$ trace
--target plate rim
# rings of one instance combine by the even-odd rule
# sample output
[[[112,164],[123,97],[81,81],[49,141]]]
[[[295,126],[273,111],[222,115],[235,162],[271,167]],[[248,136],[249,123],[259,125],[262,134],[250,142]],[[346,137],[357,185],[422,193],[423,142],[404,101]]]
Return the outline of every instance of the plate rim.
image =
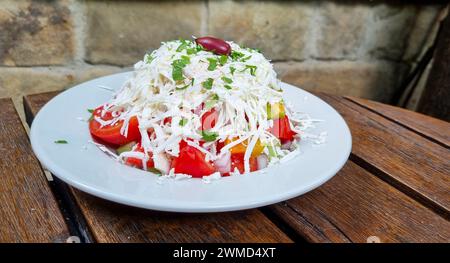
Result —
[[[340,119],[343,124],[349,139],[346,146],[346,151],[341,153],[343,157],[339,160],[341,161],[326,171],[327,176],[323,176],[308,185],[300,185],[291,189],[290,191],[279,193],[275,196],[273,194],[268,198],[258,198],[244,204],[240,203],[234,204],[224,204],[220,206],[216,204],[211,206],[205,205],[198,207],[193,204],[183,202],[175,204],[172,202],[161,205],[153,203],[135,201],[112,192],[106,192],[93,186],[87,185],[71,179],[70,176],[64,176],[65,173],[72,173],[59,166],[51,160],[39,146],[35,135],[36,131],[35,125],[42,116],[43,109],[49,105],[60,96],[64,96],[64,94],[74,88],[103,78],[107,78],[115,76],[131,74],[134,71],[126,71],[124,72],[107,75],[83,82],[63,91],[54,97],[45,104],[34,117],[30,130],[30,140],[33,151],[43,167],[64,182],[84,192],[106,200],[130,206],[146,209],[169,212],[196,213],[222,212],[243,210],[265,206],[281,202],[304,194],[322,185],[336,175],[342,168],[348,160],[352,147],[352,135],[347,123],[341,115],[329,104],[313,94],[297,86],[284,82],[281,83],[301,90],[309,96],[319,100],[330,108]],[[229,177],[225,177],[220,180],[225,180]]]

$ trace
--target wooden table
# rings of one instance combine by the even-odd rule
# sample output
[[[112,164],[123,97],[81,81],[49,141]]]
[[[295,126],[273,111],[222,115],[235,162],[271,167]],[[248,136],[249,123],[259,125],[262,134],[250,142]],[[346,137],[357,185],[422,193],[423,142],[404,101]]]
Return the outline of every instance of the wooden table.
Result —
[[[364,242],[368,240],[386,242],[450,242],[450,123],[398,108],[362,99],[318,94],[340,112],[350,127],[353,138],[353,148],[349,161],[335,177],[319,188],[300,197],[262,208],[236,212],[208,214],[180,214],[149,211],[116,204],[88,195],[70,187],[53,177],[53,181],[48,181],[30,146],[28,138],[10,99],[0,99],[0,147],[2,154],[0,161],[0,241],[19,242],[65,242],[69,236],[79,236],[82,242],[294,242]],[[24,97],[24,103],[27,120],[30,125],[37,111],[57,93],[46,93]]]

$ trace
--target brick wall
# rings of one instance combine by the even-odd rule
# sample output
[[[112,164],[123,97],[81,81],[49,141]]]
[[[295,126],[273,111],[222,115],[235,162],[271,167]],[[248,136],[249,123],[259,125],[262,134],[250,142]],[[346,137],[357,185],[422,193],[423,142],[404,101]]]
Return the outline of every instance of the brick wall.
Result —
[[[441,4],[409,4],[396,1],[394,5],[387,1],[207,1],[92,1],[60,0],[56,1],[0,0],[0,97],[13,97],[17,107],[21,111],[21,95],[63,89],[92,78],[124,70],[141,58],[145,52],[158,47],[161,41],[195,36],[212,35],[253,47],[260,48],[266,56],[273,61],[281,79],[305,88],[333,93],[358,96],[384,101],[389,99],[410,68],[417,60],[426,45],[432,41],[436,33],[436,18],[443,7]]]

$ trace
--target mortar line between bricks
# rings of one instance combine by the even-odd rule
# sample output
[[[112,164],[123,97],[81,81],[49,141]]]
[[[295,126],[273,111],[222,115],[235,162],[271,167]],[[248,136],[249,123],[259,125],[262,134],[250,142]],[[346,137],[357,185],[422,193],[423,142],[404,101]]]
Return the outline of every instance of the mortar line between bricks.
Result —
[[[72,15],[72,19],[74,34],[74,38],[75,50],[73,59],[73,63],[79,65],[84,64],[85,50],[85,44],[86,34],[85,30],[86,24],[86,13],[85,6],[79,2],[75,0],[71,0],[69,5]]]

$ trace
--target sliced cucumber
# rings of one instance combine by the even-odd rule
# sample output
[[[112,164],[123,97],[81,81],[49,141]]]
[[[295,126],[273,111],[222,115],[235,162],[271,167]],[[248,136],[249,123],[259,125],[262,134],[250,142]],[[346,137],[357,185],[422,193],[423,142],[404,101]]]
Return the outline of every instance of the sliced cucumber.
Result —
[[[132,149],[136,144],[136,142],[131,142],[129,143],[128,143],[116,149],[116,153],[119,155],[124,152],[128,152],[132,150]]]
[[[159,170],[153,167],[149,168],[147,168],[147,171],[154,173],[158,175],[162,175],[162,172]]]

